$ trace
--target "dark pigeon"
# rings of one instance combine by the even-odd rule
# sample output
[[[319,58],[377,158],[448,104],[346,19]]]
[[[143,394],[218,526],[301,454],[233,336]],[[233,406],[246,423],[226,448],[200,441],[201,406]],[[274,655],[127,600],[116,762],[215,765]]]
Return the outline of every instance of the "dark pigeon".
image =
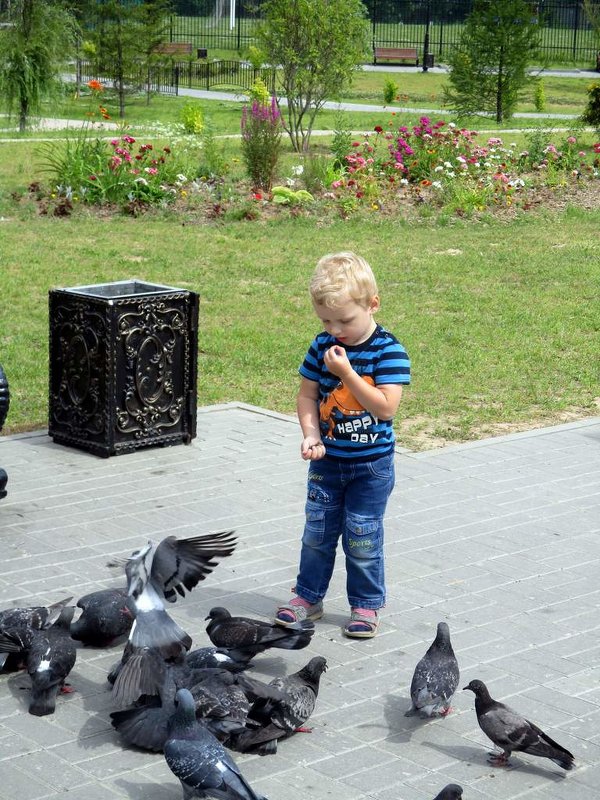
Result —
[[[534,724],[504,704],[492,699],[485,684],[478,680],[473,680],[463,689],[475,692],[475,708],[479,725],[483,731],[502,752],[501,754],[490,753],[490,763],[496,766],[507,766],[512,751],[523,752],[537,756],[548,758],[559,766],[566,770],[571,770],[574,766],[574,755],[552,739]]]
[[[195,649],[188,652],[186,660],[189,667],[194,668],[222,668],[234,672],[247,670],[252,656],[248,657],[244,651],[238,651],[225,648],[218,648],[214,647],[204,647]]]
[[[291,650],[302,649],[308,645],[314,633],[314,623],[309,620],[303,620],[285,627],[265,621],[239,616],[232,616],[228,610],[222,607],[213,607],[205,619],[210,620],[206,630],[211,641],[216,647],[230,649],[236,658],[241,658],[244,653],[249,659],[270,648],[278,648]]]
[[[261,755],[274,754],[277,750],[277,741],[291,736],[296,732],[304,730],[302,727],[312,714],[316,704],[321,676],[327,668],[326,660],[322,657],[318,656],[311,659],[305,667],[289,676],[272,680],[269,685],[281,693],[281,698],[267,699],[258,699],[253,705],[248,714],[248,720],[258,722],[260,727],[256,730],[249,730],[230,739],[230,747],[240,752],[255,753]]]
[[[440,622],[437,626],[436,638],[416,666],[413,676],[410,689],[412,705],[404,716],[410,716],[417,713],[424,717],[445,716],[451,711],[450,703],[458,685],[460,675],[457,661],[451,643],[448,625],[444,622]]]
[[[31,679],[31,698],[29,713],[38,716],[52,714],[55,710],[56,698],[59,691],[68,692],[72,690],[64,684],[76,661],[76,646],[70,635],[70,625],[75,608],[71,606],[62,610],[57,621],[46,630],[38,630],[30,628],[18,628],[6,629],[0,636],[0,647],[24,654],[27,670]]]
[[[463,790],[461,786],[456,784],[449,784],[443,788],[433,800],[461,800],[463,794]]]
[[[126,707],[143,694],[141,660],[130,658],[148,649],[156,649],[165,660],[178,659],[191,648],[192,639],[170,616],[165,609],[165,601],[172,603],[176,601],[177,595],[185,596],[185,590],[190,591],[214,569],[220,559],[232,554],[237,543],[232,530],[180,540],[173,536],[165,538],[157,546],[150,542],[143,548],[133,553],[125,562],[125,570],[128,581],[128,594],[133,598],[135,605],[135,619],[130,631],[121,666],[113,684],[113,697],[116,703]]]
[[[28,628],[40,630],[50,627],[58,618],[62,611],[73,598],[69,597],[48,606],[16,607],[0,611],[0,633],[7,629],[19,629]],[[0,650],[0,669],[13,670],[18,669],[20,659],[17,654],[5,652]]]
[[[78,619],[71,624],[71,634],[72,638],[85,644],[98,647],[104,647],[112,644],[121,637],[129,633],[133,623],[135,612],[135,604],[133,600],[128,594],[127,588],[109,588],[90,593],[80,598],[76,605],[83,611]]]
[[[258,697],[276,697],[275,690],[260,681],[250,679],[221,668],[190,668],[184,658],[177,664],[165,662],[157,651],[148,651],[144,656],[143,696],[132,707],[110,713],[111,723],[126,743],[154,752],[162,750],[167,737],[167,724],[175,709],[175,696],[178,688],[189,688],[195,699],[197,717],[203,717],[208,728],[220,740],[226,742],[230,735],[244,730],[248,711]]]
[[[179,689],[176,696],[176,710],[169,723],[169,737],[163,746],[166,763],[175,776],[181,781],[184,799],[212,797],[222,800],[266,800],[262,796],[255,793],[241,773],[240,769],[224,747],[205,726],[203,722],[196,719],[194,698],[188,689]]]

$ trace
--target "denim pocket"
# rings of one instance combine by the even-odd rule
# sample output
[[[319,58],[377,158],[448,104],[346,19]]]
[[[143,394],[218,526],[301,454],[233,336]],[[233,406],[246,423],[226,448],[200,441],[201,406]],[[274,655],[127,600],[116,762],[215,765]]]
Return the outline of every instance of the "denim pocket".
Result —
[[[368,468],[374,477],[380,477],[378,478],[388,479],[392,477],[394,473],[394,454],[392,453],[367,463]]]
[[[382,544],[382,528],[380,519],[376,519],[363,517],[353,514],[347,514],[346,523],[346,550],[349,555],[360,558],[369,556],[379,551]]]
[[[309,500],[306,504],[305,512],[306,518],[303,539],[304,544],[315,546],[323,543],[325,527],[325,510],[321,507]]]

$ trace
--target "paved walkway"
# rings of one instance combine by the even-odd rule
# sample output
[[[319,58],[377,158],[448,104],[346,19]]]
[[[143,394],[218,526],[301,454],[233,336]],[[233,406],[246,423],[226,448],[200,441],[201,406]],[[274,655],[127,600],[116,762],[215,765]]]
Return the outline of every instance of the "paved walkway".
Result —
[[[368,642],[345,639],[339,630],[346,616],[343,563],[336,569],[324,616],[309,649],[258,658],[255,675],[267,677],[289,673],[318,653],[328,660],[311,735],[299,734],[282,744],[275,757],[239,756],[238,760],[252,785],[271,800],[430,800],[449,781],[465,786],[465,800],[591,800],[600,784],[600,422],[599,418],[425,453],[397,452],[397,487],[390,503],[386,532],[389,599],[378,638]],[[294,583],[303,517],[305,467],[298,454],[300,429],[293,418],[236,404],[200,409],[197,438],[192,445],[150,449],[105,460],[52,442],[44,432],[0,437],[0,463],[9,473],[8,496],[0,502],[0,608],[49,602],[123,582],[104,565],[112,555],[127,555],[147,539],[212,531],[231,526],[238,530],[239,547],[201,586],[174,606],[174,616],[192,634],[196,647],[207,643],[204,618],[211,605],[223,604],[234,613],[269,617]],[[107,721],[111,706],[104,676],[121,651],[81,648],[70,680],[77,692],[59,698],[56,714],[41,719],[27,714],[27,675],[0,676],[0,797],[9,800],[114,800],[181,800],[181,789],[160,756],[124,749]],[[477,726],[471,692],[457,692],[454,712],[446,719],[426,722],[404,717],[413,668],[432,639],[439,620],[448,620],[462,673],[461,686],[476,677],[487,682],[493,695],[523,712],[574,753],[578,768],[568,774],[547,760],[514,756],[512,769],[493,769],[485,762],[489,743]]]

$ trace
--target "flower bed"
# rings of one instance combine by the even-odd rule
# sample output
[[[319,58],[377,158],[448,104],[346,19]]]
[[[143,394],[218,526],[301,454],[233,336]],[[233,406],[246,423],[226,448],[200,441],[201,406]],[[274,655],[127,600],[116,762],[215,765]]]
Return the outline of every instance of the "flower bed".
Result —
[[[393,113],[384,126],[376,125],[374,130],[350,140],[346,150],[326,156],[306,158],[303,163],[288,167],[289,175],[277,186],[258,186],[229,173],[228,161],[217,150],[213,136],[205,141],[196,136],[195,157],[186,159],[181,137],[164,146],[138,141],[127,133],[108,142],[85,135],[69,145],[62,156],[47,157],[57,180],[42,199],[49,214],[53,203],[63,214],[78,204],[119,208],[137,214],[154,207],[169,207],[205,219],[254,219],[282,212],[310,215],[393,214],[427,210],[466,215],[512,208],[528,210],[547,192],[572,194],[600,177],[600,143],[583,146],[577,134],[567,134],[553,141],[551,133],[540,130],[528,134],[525,148],[497,137],[482,138],[477,132],[442,120],[433,122],[425,116],[411,128],[399,123]],[[203,151],[205,166],[199,166],[198,150]]]

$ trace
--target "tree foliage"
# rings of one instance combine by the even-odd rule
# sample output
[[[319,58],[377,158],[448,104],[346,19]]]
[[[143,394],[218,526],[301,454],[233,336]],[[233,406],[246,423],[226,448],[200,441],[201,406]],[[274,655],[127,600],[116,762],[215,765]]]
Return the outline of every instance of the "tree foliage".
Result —
[[[327,99],[336,100],[352,82],[353,73],[362,62],[368,48],[369,29],[362,0],[266,0],[262,5],[263,21],[258,30],[259,43],[271,63],[280,67],[278,74],[278,95],[287,99],[287,106],[279,102],[283,124],[297,152],[307,152],[316,115]]]
[[[62,3],[51,0],[13,0],[9,12],[10,24],[4,28],[0,37],[0,92],[4,98],[11,116],[16,112],[20,132],[25,131],[31,116],[39,111],[43,101],[60,90],[60,74],[66,60],[74,48],[76,22]]]
[[[101,3],[92,3],[88,1],[89,14],[87,18],[91,25],[88,32],[90,40],[93,42],[95,54],[94,59],[97,70],[111,79],[117,93],[119,104],[119,114],[122,119],[125,115],[125,101],[128,92],[139,89],[146,81],[148,71],[156,57],[154,53],[155,47],[163,40],[168,23],[168,15],[172,8],[170,0],[146,0],[142,3],[133,3],[129,0],[105,0]]]
[[[445,89],[445,99],[448,105],[462,117],[482,112],[494,114],[496,121],[500,122],[512,116],[521,93],[532,79],[527,70],[529,65],[540,57],[540,34],[538,20],[532,13],[531,4],[525,0],[475,0],[473,10],[467,20],[460,41],[448,59],[451,70],[449,81],[450,85]]]

